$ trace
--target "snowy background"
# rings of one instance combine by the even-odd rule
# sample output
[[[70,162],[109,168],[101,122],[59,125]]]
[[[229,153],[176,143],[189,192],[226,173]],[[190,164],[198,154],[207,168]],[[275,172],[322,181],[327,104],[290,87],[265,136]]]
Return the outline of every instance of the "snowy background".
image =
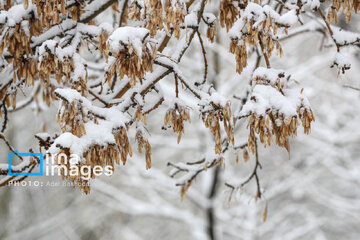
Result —
[[[180,200],[180,190],[170,176],[171,168],[166,166],[168,162],[183,162],[199,160],[209,152],[213,152],[214,144],[209,130],[204,127],[198,115],[191,112],[191,124],[187,123],[181,143],[177,144],[177,135],[169,131],[163,131],[158,123],[163,121],[167,106],[162,106],[160,111],[149,115],[147,128],[151,131],[149,140],[153,147],[152,168],[146,171],[144,157],[136,154],[128,160],[126,166],[117,166],[113,176],[92,180],[90,196],[70,187],[6,187],[0,189],[0,239],[7,239],[155,239],[208,239],[209,208],[213,209],[216,232],[219,239],[360,239],[360,205],[360,91],[349,87],[360,88],[360,52],[358,47],[345,49],[343,53],[351,63],[351,69],[337,78],[337,70],[330,67],[336,51],[330,39],[324,39],[322,34],[311,32],[281,41],[285,57],[279,58],[274,55],[271,59],[272,67],[284,69],[300,82],[311,104],[316,120],[312,125],[311,134],[306,136],[300,128],[298,136],[290,141],[291,149],[290,157],[284,148],[273,145],[269,148],[260,147],[259,159],[263,167],[258,173],[265,198],[254,201],[255,183],[251,183],[242,190],[234,193],[230,205],[226,204],[231,190],[223,184],[229,181],[240,181],[248,176],[254,164],[253,154],[245,164],[241,158],[237,165],[233,151],[225,155],[225,166],[208,170],[197,177],[183,201]],[[206,38],[205,45],[208,53],[209,79],[221,95],[229,97],[242,95],[247,87],[256,58],[249,59],[248,66],[241,75],[236,74],[234,56],[228,52],[229,41],[225,31],[221,29],[220,39],[211,44]],[[39,148],[33,134],[40,131],[41,124],[45,124],[49,132],[60,131],[55,120],[58,102],[48,109],[44,104],[42,111],[34,111],[33,106],[9,115],[11,124],[6,131],[9,140],[19,149]],[[203,65],[199,42],[196,37],[180,65],[188,78],[201,79]],[[242,120],[236,132],[235,141],[238,145],[247,142],[246,120]],[[173,84],[170,78],[159,83],[163,92],[173,92]],[[52,181],[63,183],[60,177],[31,177],[26,180]],[[0,163],[7,163],[7,148],[1,144]],[[353,16],[351,30],[360,32],[359,17]],[[111,21],[111,10],[97,17],[98,21]],[[215,196],[209,197],[214,176],[218,179]],[[262,216],[267,201],[268,207],[267,222],[262,222]],[[341,26],[347,28],[346,23]]]

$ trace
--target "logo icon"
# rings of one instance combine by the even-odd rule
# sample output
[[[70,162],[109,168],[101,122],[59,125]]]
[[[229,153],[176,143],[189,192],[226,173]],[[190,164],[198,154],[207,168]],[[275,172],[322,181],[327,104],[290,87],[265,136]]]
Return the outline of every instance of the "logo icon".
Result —
[[[43,154],[41,153],[20,153],[16,151],[13,153],[9,153],[8,156],[8,175],[13,176],[43,176]],[[15,157],[13,156],[28,157],[38,157],[40,161],[39,166],[40,164],[40,172],[35,173],[33,172],[13,172],[12,165],[12,157]]]

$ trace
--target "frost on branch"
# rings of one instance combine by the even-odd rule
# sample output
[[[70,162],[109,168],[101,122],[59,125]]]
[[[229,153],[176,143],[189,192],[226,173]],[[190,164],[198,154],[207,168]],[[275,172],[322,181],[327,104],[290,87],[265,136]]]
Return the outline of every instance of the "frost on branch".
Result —
[[[266,146],[270,146],[274,136],[277,145],[284,147],[290,152],[289,137],[293,137],[297,135],[297,129],[299,125],[299,120],[301,120],[304,131],[307,135],[310,132],[311,122],[315,120],[314,116],[309,103],[303,92],[297,85],[296,81],[292,79],[290,75],[280,70],[268,69],[260,67],[253,72],[252,81],[254,86],[249,100],[244,106],[240,114],[242,116],[250,116],[248,124],[250,131],[248,141],[248,148],[253,154],[255,151],[255,134],[258,134],[261,142]]]

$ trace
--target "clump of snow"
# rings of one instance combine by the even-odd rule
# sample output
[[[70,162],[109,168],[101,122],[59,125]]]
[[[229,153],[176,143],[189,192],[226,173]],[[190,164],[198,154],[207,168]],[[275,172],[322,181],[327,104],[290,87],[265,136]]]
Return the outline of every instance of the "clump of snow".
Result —
[[[92,146],[94,145],[105,146],[116,143],[114,138],[113,131],[121,127],[125,127],[125,124],[130,121],[130,118],[122,112],[114,107],[110,108],[104,108],[93,106],[90,101],[75,90],[71,89],[56,89],[55,94],[63,100],[69,103],[76,102],[80,103],[86,115],[90,113],[100,117],[97,124],[91,121],[85,123],[84,125],[86,132],[82,137],[78,137],[69,132],[62,133],[54,142],[49,149],[49,153],[56,154],[63,148],[68,148],[71,152],[80,156]],[[61,115],[64,109],[60,107],[59,114]]]
[[[214,22],[215,22],[216,18],[217,17],[213,14],[208,12],[206,12],[203,14],[203,18],[204,18],[206,23],[210,24]]]
[[[197,14],[195,12],[191,12],[191,13],[185,16],[185,26],[197,26],[198,24],[197,18]]]
[[[296,23],[298,19],[295,9],[289,11],[282,15],[280,15],[275,11],[270,6],[266,5],[263,7],[260,5],[249,1],[247,6],[241,15],[241,17],[236,21],[231,29],[230,28],[229,34],[232,39],[241,37],[241,34],[245,34],[247,32],[247,28],[244,27],[247,22],[254,21],[252,27],[253,29],[257,28],[264,31],[262,24],[269,16],[273,22],[279,25],[288,27]]]
[[[127,26],[125,27],[121,27],[116,29],[110,36],[108,40],[108,43],[110,47],[110,51],[114,52],[118,52],[123,49],[123,47],[131,44],[135,50],[138,56],[141,56],[142,52],[142,48],[143,44],[148,37],[150,33],[148,29],[137,27],[131,27]]]
[[[259,116],[265,116],[270,111],[274,114],[282,114],[287,117],[297,116],[297,109],[301,107],[308,109],[310,109],[310,105],[302,90],[298,85],[295,80],[291,79],[290,75],[281,70],[264,68],[260,67],[255,70],[252,78],[256,83],[248,100],[241,111],[239,116],[246,116],[252,113],[254,113]],[[280,81],[281,92],[276,82]]]
[[[254,72],[252,76],[252,79],[256,79],[257,78],[265,80],[268,84],[273,85],[275,85],[279,80],[281,85],[281,86],[285,86],[288,81],[289,81],[290,77],[290,75],[286,74],[285,71],[277,69],[273,69],[273,68],[270,69],[262,67],[258,67]]]
[[[29,17],[30,13],[36,11],[36,6],[29,1],[29,4],[28,9],[25,10],[23,4],[18,4],[13,6],[7,11],[0,11],[0,24],[5,24],[6,22],[9,27],[14,27],[16,23],[17,24],[20,23],[23,19]]]
[[[343,30],[343,29],[335,27],[332,28],[333,34],[333,36],[332,36],[335,40],[337,44],[344,45],[356,42],[360,42],[360,34]]]
[[[348,71],[351,67],[351,63],[344,55],[339,52],[338,51],[335,55],[333,62],[331,66],[332,67],[336,66],[338,70],[338,75],[339,75],[341,71],[343,75],[347,69]]]
[[[298,16],[296,15],[296,11],[294,8],[286,13],[280,16],[276,21],[278,23],[282,25],[289,26],[293,25],[294,24],[298,21]]]

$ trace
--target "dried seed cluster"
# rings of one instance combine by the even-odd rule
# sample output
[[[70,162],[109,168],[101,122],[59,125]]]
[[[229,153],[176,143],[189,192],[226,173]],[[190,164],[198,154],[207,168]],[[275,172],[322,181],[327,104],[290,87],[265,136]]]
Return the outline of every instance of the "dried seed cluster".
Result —
[[[38,71],[40,78],[46,80],[49,84],[50,80],[50,77],[54,75],[58,83],[59,83],[63,80],[67,81],[71,81],[71,74],[74,70],[74,61],[72,57],[71,58],[65,57],[64,61],[60,61],[56,56],[56,54],[48,54],[48,55],[42,58],[39,62],[39,67]]]
[[[145,138],[142,130],[138,130],[136,134],[135,139],[137,141],[138,145],[138,150],[141,154],[143,150],[145,150],[146,168],[147,170],[151,168],[151,155],[152,149],[151,151],[151,146],[147,139]]]
[[[214,109],[210,111],[204,111],[202,114],[202,119],[205,124],[206,127],[209,128],[214,136],[215,140],[215,150],[216,154],[220,154],[222,151],[222,142],[220,128],[220,121],[223,121],[223,125],[228,138],[228,141],[232,143],[234,146],[234,137],[233,128],[230,121],[231,121],[231,117],[232,115],[231,110],[230,103],[226,103],[225,107],[220,107],[216,106],[216,109]]]
[[[38,16],[41,16],[41,21],[42,25],[48,28],[53,25],[59,24],[62,17],[66,17],[67,11],[70,15],[73,21],[79,21],[82,11],[81,9],[85,6],[85,1],[78,1],[67,8],[66,4],[66,0],[32,0],[32,3],[36,5],[37,11]],[[24,0],[24,8],[27,9],[29,0]]]
[[[99,36],[98,37],[98,48],[101,54],[105,54],[105,53],[107,49],[107,41],[109,37],[109,33],[104,29],[103,28]]]
[[[10,107],[11,106],[14,110],[16,107],[16,92],[18,91],[14,91],[13,93],[7,95],[5,99],[3,100],[5,103],[6,107]],[[3,98],[6,92],[6,89],[3,90],[5,90],[3,94],[2,92],[0,95],[0,99],[4,99]],[[1,110],[0,112],[2,113]]]
[[[138,78],[141,82],[146,72],[153,72],[153,60],[156,56],[156,49],[154,45],[148,41],[147,38],[143,39],[141,51],[135,47],[138,43],[133,44],[130,40],[127,42],[119,42],[121,47],[117,50],[112,49],[108,40],[105,51],[105,56],[108,61],[111,55],[111,65],[105,74],[105,78],[110,87],[112,84],[112,80],[115,73],[121,80],[126,74],[130,79],[130,85],[133,86],[135,85]],[[99,48],[103,49],[103,42],[99,42]]]
[[[117,156],[116,158],[117,160],[120,153],[121,160],[124,165],[126,164],[128,154],[131,158],[133,152],[127,135],[127,130],[123,127],[119,128],[114,131],[114,135],[116,143],[117,149]],[[116,164],[117,163],[120,161],[116,160]]]
[[[9,0],[5,0],[7,1],[1,1],[0,4],[0,10],[6,10],[6,11],[13,6],[13,1]]]
[[[83,152],[82,158],[78,165],[79,168],[85,166],[93,168],[96,166],[110,166],[114,167],[114,164],[120,164],[120,160],[125,165],[128,156],[132,156],[132,150],[128,136],[126,127],[118,127],[112,130],[115,141],[115,143],[102,146],[96,144],[90,146],[87,150]],[[62,99],[62,106],[58,112],[57,119],[61,127],[63,133],[68,132],[80,138],[86,134],[85,124],[90,121],[92,121],[96,124],[98,124],[98,116],[83,107],[81,100],[75,100],[69,103],[62,95],[58,94],[56,96]],[[63,177],[77,183],[86,194],[90,191],[88,180],[83,180],[81,171],[78,176],[65,176],[63,172]],[[141,143],[145,148],[147,153],[147,162],[152,160],[148,160],[151,153],[151,147],[147,146],[144,139],[143,139]],[[62,164],[61,162],[57,164],[63,165],[70,170],[70,164]],[[67,152],[70,156],[71,152],[68,148]],[[95,177],[92,172],[91,178]],[[152,165],[146,164],[150,167]],[[85,182],[86,184],[81,184]]]
[[[71,154],[68,149],[62,149],[57,156],[56,161],[56,163],[60,166],[64,166],[60,168],[59,168],[62,179],[65,180],[63,179],[69,180],[74,183],[74,187],[76,185],[78,188],[86,194],[90,194],[90,189],[89,180],[87,179],[82,178],[81,171],[80,172],[81,167],[85,166],[84,164],[80,163],[75,166],[72,166],[77,168],[77,173],[81,173],[77,175],[74,174],[70,175],[69,172],[71,168],[70,161],[66,160],[71,158]],[[91,178],[94,178],[93,174],[91,173],[92,174]],[[66,158],[63,157],[65,154]]]
[[[229,51],[235,55],[236,59],[236,71],[240,74],[247,65],[247,46],[254,46],[259,44],[263,53],[270,59],[272,52],[275,47],[278,51],[279,56],[283,56],[283,52],[279,42],[274,36],[277,33],[278,25],[275,21],[270,14],[264,14],[265,18],[260,19],[258,15],[253,11],[250,16],[246,16],[242,18],[244,24],[240,31],[240,35],[238,34],[231,36],[231,41]],[[286,28],[284,30],[286,33]]]
[[[349,22],[351,17],[351,11],[354,11],[356,14],[360,9],[360,2],[357,0],[333,0],[331,1],[332,3],[331,8],[330,8],[326,17],[326,20],[330,25],[334,20],[336,24],[338,20],[337,17],[337,15],[341,8],[346,18],[346,22]]]
[[[176,103],[175,102],[174,107],[173,107],[169,109],[166,113],[164,120],[165,125],[170,126],[172,127],[173,131],[179,134],[178,137],[177,142],[179,143],[181,139],[181,137],[184,132],[184,122],[187,121],[191,122],[189,109]]]
[[[220,24],[223,29],[226,25],[227,32],[231,28],[237,19],[240,13],[236,6],[234,4],[232,0],[222,0],[220,4]]]
[[[129,19],[136,20],[136,21],[140,21],[141,19],[141,7],[138,3],[137,1],[133,1],[129,7],[128,10],[128,15]]]
[[[26,78],[27,83],[32,85],[36,74],[35,75],[36,66],[34,69],[34,60],[30,57],[34,54],[30,46],[30,40],[32,36],[36,36],[40,34],[41,28],[39,20],[33,18],[28,19],[24,19],[21,23],[17,24],[13,27],[8,27],[4,29],[0,25],[0,32],[5,31],[0,43],[0,56],[3,56],[4,50],[6,48],[8,52],[12,57],[6,60],[10,63],[12,62],[14,70],[14,75],[13,79],[15,83],[17,79]],[[22,26],[28,24],[29,24],[29,31]]]
[[[260,142],[269,147],[274,138],[277,145],[286,148],[290,153],[289,136],[295,137],[297,134],[297,129],[299,125],[298,119],[300,119],[304,128],[304,133],[310,134],[311,122],[315,120],[313,113],[310,107],[304,104],[304,99],[300,94],[299,101],[300,103],[297,107],[296,112],[289,116],[285,114],[276,106],[269,106],[264,113],[259,114],[254,110],[250,111],[250,118],[247,126],[250,130],[248,141],[248,148],[253,154],[255,151],[255,134],[259,135]],[[285,88],[287,87],[287,82],[291,78],[283,73],[279,73],[277,80],[272,79],[268,79],[264,76],[256,76],[251,80],[255,82],[255,86],[262,85],[268,86],[277,90],[279,94],[284,95]],[[252,95],[249,101],[255,104],[260,100],[254,95]],[[299,91],[301,95],[303,90]]]
[[[208,13],[204,13],[203,15],[203,19],[204,21],[207,25],[207,30],[206,35],[210,42],[214,42],[214,39],[217,33],[216,21],[216,17],[212,14]]]
[[[181,32],[180,26],[184,23],[185,17],[187,13],[185,4],[181,1],[177,0],[146,0],[146,9],[149,11],[144,14],[148,16],[147,20],[146,28],[150,30],[150,33],[153,38],[157,31],[163,29],[163,26],[166,26],[169,31],[172,29],[174,30],[174,36],[179,39],[180,35],[180,30]]]
[[[147,122],[146,116],[144,113],[143,115],[142,108],[143,107],[138,107],[134,115],[134,117],[136,120],[137,121],[142,121],[145,125]]]
[[[84,125],[88,120],[87,114],[84,110],[80,102],[76,101],[69,103],[64,99],[63,99],[62,103],[62,107],[61,111],[58,112],[57,117],[57,121],[60,125],[62,132],[70,132],[78,137],[80,137],[85,134],[86,134],[85,126]],[[58,97],[62,98],[62,97],[58,95]]]

